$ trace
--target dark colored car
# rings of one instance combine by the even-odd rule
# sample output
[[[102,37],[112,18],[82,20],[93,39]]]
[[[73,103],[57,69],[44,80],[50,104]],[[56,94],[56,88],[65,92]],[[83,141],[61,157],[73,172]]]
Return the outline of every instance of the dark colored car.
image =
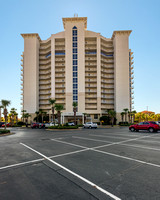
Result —
[[[41,123],[32,123],[31,126],[32,130],[34,128],[45,128],[45,124]]]
[[[39,128],[39,123],[32,123],[31,126],[32,130],[34,128]]]
[[[12,125],[10,123],[6,123],[6,127],[10,127]],[[4,124],[0,127],[5,127],[5,122]]]
[[[132,124],[129,128],[129,130],[133,132],[136,131],[143,130],[147,130],[151,133],[154,132],[158,132],[156,131],[160,130],[160,127],[156,122],[152,121],[147,121],[145,122],[141,122],[137,124],[133,125]]]
[[[0,126],[1,128],[4,123],[5,125],[5,122],[0,122]]]

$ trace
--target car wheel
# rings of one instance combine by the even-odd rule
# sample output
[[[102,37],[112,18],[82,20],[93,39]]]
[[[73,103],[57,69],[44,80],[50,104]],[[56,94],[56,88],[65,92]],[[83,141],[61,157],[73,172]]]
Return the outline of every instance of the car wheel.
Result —
[[[149,128],[148,130],[151,134],[152,132],[153,134],[154,130],[153,128]]]
[[[132,126],[130,130],[132,131],[130,132],[132,132],[136,131],[135,130],[134,126],[133,128]]]

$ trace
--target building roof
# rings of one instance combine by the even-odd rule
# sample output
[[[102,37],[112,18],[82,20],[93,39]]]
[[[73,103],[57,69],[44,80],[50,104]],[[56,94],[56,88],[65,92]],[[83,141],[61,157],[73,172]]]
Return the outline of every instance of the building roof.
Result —
[[[38,33],[28,33],[24,34],[22,34],[20,35],[24,38],[31,37],[37,37],[40,42],[41,40],[41,39]]]
[[[85,29],[87,28],[87,17],[73,17],[71,18],[62,18],[63,22],[64,30],[65,28],[66,21],[67,22],[71,21],[69,22],[75,22],[84,21]]]
[[[118,34],[128,34],[128,36],[131,34],[132,30],[121,30],[119,31],[114,31],[112,35],[112,39],[114,39],[115,35]]]

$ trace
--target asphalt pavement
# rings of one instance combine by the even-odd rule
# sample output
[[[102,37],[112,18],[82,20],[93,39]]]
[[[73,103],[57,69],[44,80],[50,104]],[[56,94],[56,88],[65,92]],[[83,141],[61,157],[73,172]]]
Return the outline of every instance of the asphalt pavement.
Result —
[[[41,129],[19,128],[11,128],[12,135],[4,136],[0,136],[0,200],[80,200],[98,199],[103,200],[113,199],[117,200],[121,199],[126,200],[160,200],[160,132],[156,133],[149,133],[144,131],[136,132],[131,132],[125,127],[120,128],[115,128],[68,130],[52,130],[52,131]]]

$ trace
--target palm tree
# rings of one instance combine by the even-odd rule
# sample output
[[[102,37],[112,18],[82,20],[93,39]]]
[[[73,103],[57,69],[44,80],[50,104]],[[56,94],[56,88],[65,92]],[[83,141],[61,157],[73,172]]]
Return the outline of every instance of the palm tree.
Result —
[[[1,121],[1,110],[3,107],[4,106],[0,105],[0,123]]]
[[[14,112],[16,113],[14,114],[16,117],[16,126],[18,122],[18,113]]]
[[[54,122],[55,125],[55,118],[54,111],[55,105],[54,105],[56,101],[55,99],[51,99],[50,97],[49,102],[51,106],[52,112],[52,119]]]
[[[20,111],[22,112],[22,113],[23,123],[24,121],[24,113],[27,111],[25,110]]]
[[[116,116],[116,111],[112,110],[108,110],[108,115],[111,119],[111,122],[113,128],[114,119]]]
[[[121,117],[123,123],[125,113],[123,112],[121,112]]]
[[[39,111],[37,111],[35,112],[36,116],[36,122],[39,122],[38,117],[39,115]],[[35,120],[35,119],[34,118],[34,120]]]
[[[133,124],[135,120],[135,114],[137,113],[135,109],[133,112],[132,110],[133,118]]]
[[[24,116],[26,123],[26,127],[28,127],[28,119],[31,115],[29,113],[25,113]]]
[[[44,113],[42,109],[40,109],[39,112],[40,116],[41,114],[42,124],[43,122],[43,115]]]
[[[77,102],[73,102],[72,107],[73,105],[74,118],[74,123],[76,126],[76,115],[78,103]]]
[[[6,128],[7,114],[8,114],[7,110],[7,106],[9,106],[11,102],[7,100],[2,100],[1,102],[4,109],[4,113],[2,114],[4,114],[5,124],[5,130]]]
[[[61,112],[64,108],[65,107],[61,104],[55,104],[55,110],[57,111],[58,119],[58,123],[60,126],[61,123],[61,119],[60,121],[61,116]]]
[[[12,117],[12,125],[14,125],[14,117],[16,113],[16,110],[18,109],[12,108],[11,109],[10,113]]]
[[[125,112],[125,123],[127,120],[127,116],[128,108],[126,108],[122,110]]]

